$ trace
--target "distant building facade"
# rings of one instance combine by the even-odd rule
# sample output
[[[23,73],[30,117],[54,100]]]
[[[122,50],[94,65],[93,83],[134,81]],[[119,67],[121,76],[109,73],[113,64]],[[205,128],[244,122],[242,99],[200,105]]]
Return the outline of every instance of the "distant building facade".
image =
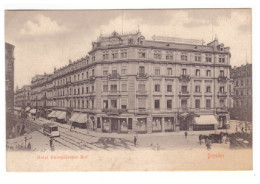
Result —
[[[247,64],[239,67],[235,67],[231,69],[231,78],[233,79],[234,83],[234,94],[233,98],[234,102],[233,106],[234,106],[231,112],[231,115],[232,119],[236,119],[246,121],[251,121],[252,123],[252,64]]]
[[[20,107],[28,107],[32,106],[30,104],[31,89],[30,85],[24,85],[23,87],[15,91],[14,98],[14,102],[15,106]]]
[[[15,62],[14,54],[14,50],[15,46],[6,42],[5,45],[5,78],[6,92],[5,90],[6,98],[6,126],[7,130],[11,128],[13,125],[14,107],[14,60]]]
[[[199,129],[214,129],[218,127],[222,128],[229,117],[228,109],[232,106],[230,72],[230,56],[229,47],[225,47],[216,40],[206,45],[198,44],[177,43],[165,41],[147,40],[138,32],[131,34],[120,35],[115,32],[107,36],[100,36],[97,42],[92,42],[92,49],[86,57],[82,58],[54,71],[47,91],[47,83],[33,87],[36,80],[32,80],[32,99],[35,100],[35,93],[45,95],[46,104],[53,109],[63,111],[71,110],[71,115],[67,118],[71,121],[86,122],[86,127],[101,132],[115,132],[126,133],[130,132],[145,133]],[[215,117],[217,122],[211,123],[204,119],[200,123],[193,120],[199,116],[203,119],[204,115]],[[35,102],[31,102],[36,107],[40,105]],[[43,89],[48,92],[42,93]],[[47,80],[42,78],[38,80]]]

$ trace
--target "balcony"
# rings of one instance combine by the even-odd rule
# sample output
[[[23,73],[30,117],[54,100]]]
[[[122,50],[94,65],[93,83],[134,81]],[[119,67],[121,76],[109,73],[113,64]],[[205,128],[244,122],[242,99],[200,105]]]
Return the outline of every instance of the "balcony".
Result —
[[[127,109],[123,109],[111,108],[104,108],[103,107],[102,112],[104,112],[109,115],[118,115],[124,112],[125,112],[129,111]]]
[[[219,76],[217,80],[219,80],[217,81],[223,83],[227,82],[227,77],[225,76]]]
[[[189,91],[183,91],[179,92],[179,97],[189,97],[190,96]]]
[[[222,113],[223,113],[227,114],[228,112],[227,107],[218,107],[220,108],[216,108],[216,112],[217,114]]]
[[[90,82],[94,82],[95,80],[95,76],[90,76],[89,78]]]
[[[149,111],[147,109],[143,108],[138,108],[136,111],[136,115],[145,115],[149,114]]]
[[[120,79],[120,77],[119,73],[112,73],[114,74],[109,74],[108,77],[108,79]]]
[[[136,95],[139,96],[147,96],[147,91],[145,90],[141,91],[136,91]]]
[[[137,73],[137,79],[147,79],[148,78],[148,74],[144,73]]]
[[[181,75],[179,78],[180,81],[183,82],[189,82],[191,79],[192,78],[188,75]]]
[[[227,92],[218,92],[218,97],[227,97]]]

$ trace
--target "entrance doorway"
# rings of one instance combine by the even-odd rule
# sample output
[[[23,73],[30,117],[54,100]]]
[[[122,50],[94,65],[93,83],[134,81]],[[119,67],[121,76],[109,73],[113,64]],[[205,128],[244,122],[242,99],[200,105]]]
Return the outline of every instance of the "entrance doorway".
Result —
[[[114,118],[111,118],[111,132],[118,132],[118,119]]]
[[[180,130],[189,130],[189,124],[187,119],[183,119],[185,120],[181,120],[180,125]]]

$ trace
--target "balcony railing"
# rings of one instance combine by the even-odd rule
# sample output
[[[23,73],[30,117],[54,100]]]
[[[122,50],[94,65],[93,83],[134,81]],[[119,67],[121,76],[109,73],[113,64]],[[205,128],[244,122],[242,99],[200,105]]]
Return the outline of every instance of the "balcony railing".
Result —
[[[143,115],[145,115],[149,113],[149,111],[147,109],[143,108],[139,108],[136,110],[136,114]]]
[[[136,90],[136,95],[143,95],[143,96],[147,95],[147,91],[145,90],[138,90],[137,92]]]
[[[179,79],[181,82],[189,82],[191,79],[192,78],[188,75],[181,75]]]
[[[227,77],[225,76],[219,76],[218,78],[218,82],[227,82]]]
[[[104,108],[103,107],[102,112],[104,112],[111,115],[118,115],[124,112],[125,112],[129,111],[127,109],[123,109],[111,108]]]
[[[228,113],[227,107],[218,107],[220,108],[216,108],[216,113]]]
[[[218,97],[227,97],[227,92],[218,92]]]
[[[137,73],[137,79],[147,79],[148,78],[148,74],[146,73]]]
[[[120,77],[119,73],[112,73],[114,74],[109,74],[108,77],[108,79],[119,79]]]
[[[94,81],[95,80],[95,76],[90,76],[89,79],[90,81]]]
[[[180,91],[179,94],[179,96],[190,96],[189,91]]]

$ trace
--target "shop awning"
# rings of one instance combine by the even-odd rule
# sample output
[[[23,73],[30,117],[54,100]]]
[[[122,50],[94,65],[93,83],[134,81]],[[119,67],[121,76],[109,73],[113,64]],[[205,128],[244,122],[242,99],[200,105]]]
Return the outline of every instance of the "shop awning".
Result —
[[[75,123],[75,121],[80,114],[78,113],[74,113],[70,119],[70,121],[74,121]]]
[[[57,119],[66,119],[66,112],[62,111],[59,112],[61,112],[57,117],[56,115]]]
[[[33,114],[37,113],[36,112],[36,109],[31,109],[29,112]]]
[[[54,113],[54,118],[56,118],[63,112],[61,111],[56,111],[55,115]]]
[[[48,118],[56,117],[55,116],[56,111],[52,111],[48,116]]]
[[[26,107],[25,111],[29,111],[30,109],[30,107]]]
[[[87,115],[88,114],[82,113],[77,117],[78,118],[74,121],[80,123],[86,123],[88,119],[86,118],[88,118]]]
[[[218,123],[218,122],[214,115],[200,115],[200,117],[195,117],[194,120],[194,124],[197,125],[217,125]]]

